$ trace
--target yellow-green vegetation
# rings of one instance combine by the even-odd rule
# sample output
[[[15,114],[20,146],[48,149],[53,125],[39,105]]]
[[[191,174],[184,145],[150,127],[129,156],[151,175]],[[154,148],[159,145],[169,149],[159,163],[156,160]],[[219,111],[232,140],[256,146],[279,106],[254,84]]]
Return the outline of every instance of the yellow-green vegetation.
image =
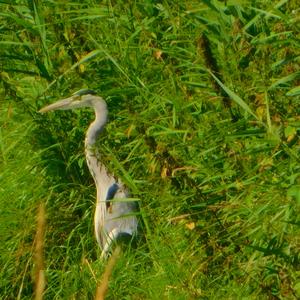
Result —
[[[45,203],[46,216],[45,257],[45,299],[92,299],[105,265],[98,257],[100,252],[93,235],[93,216],[95,197],[94,184],[85,164],[83,140],[85,131],[94,115],[89,111],[57,112],[42,116],[36,112],[43,106],[83,88],[93,89],[108,101],[110,120],[98,143],[104,161],[130,188],[133,197],[139,199],[142,237],[136,249],[128,249],[118,260],[111,276],[107,299],[300,299],[300,170],[299,157],[300,9],[296,0],[260,1],[248,0],[208,1],[123,1],[119,0],[103,1],[28,1],[0,1],[0,61],[0,121],[0,291],[1,299],[32,299],[34,292],[36,213],[40,202]]]

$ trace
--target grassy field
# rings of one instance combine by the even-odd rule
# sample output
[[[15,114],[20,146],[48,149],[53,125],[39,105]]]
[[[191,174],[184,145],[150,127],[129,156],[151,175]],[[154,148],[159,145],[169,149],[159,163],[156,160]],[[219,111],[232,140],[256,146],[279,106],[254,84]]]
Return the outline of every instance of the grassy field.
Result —
[[[142,237],[136,249],[127,249],[118,260],[111,278],[106,299],[300,299],[300,169],[299,158],[300,108],[300,10],[296,0],[260,1],[249,0],[223,1],[138,1],[20,1],[1,1],[0,80],[0,299],[32,299],[34,293],[36,217],[39,204],[45,203],[46,220],[44,252],[46,285],[43,299],[92,299],[106,264],[98,259],[100,253],[93,234],[93,217],[95,198],[95,186],[85,163],[83,140],[86,128],[94,115],[89,111],[59,112],[41,115],[36,112],[43,106],[83,88],[93,89],[108,101],[110,121],[99,140],[99,148],[106,163],[130,188],[132,197],[139,199]]]

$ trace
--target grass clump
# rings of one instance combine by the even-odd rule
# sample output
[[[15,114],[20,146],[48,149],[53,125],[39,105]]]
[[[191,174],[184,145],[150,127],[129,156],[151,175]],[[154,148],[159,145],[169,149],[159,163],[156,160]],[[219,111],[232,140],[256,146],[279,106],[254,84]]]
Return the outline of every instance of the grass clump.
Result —
[[[133,197],[140,199],[141,215],[144,238],[135,250],[131,249],[119,258],[112,275],[107,295],[108,299],[296,299],[300,296],[299,253],[299,209],[300,205],[299,158],[299,11],[296,1],[249,1],[188,1],[182,3],[147,1],[70,2],[36,2],[16,1],[10,4],[1,4],[1,129],[1,199],[0,203],[1,231],[1,295],[3,299],[31,299],[34,291],[34,244],[36,212],[39,202],[45,203],[47,224],[44,249],[46,282],[45,299],[91,299],[95,295],[97,283],[105,267],[98,259],[99,253],[93,234],[92,222],[96,190],[84,160],[83,145],[84,133],[93,116],[89,111],[60,112],[42,116],[36,114],[39,108],[79,89],[87,87],[96,91],[108,101],[110,120],[98,143],[104,161],[130,188]]]

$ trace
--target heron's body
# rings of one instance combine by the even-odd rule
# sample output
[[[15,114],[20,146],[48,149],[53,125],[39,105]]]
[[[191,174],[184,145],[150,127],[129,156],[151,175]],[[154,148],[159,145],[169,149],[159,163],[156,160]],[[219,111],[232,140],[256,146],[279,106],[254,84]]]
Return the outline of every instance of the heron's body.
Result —
[[[100,155],[96,147],[96,142],[99,135],[106,124],[108,115],[107,106],[104,100],[93,92],[88,90],[83,92],[81,91],[66,99],[61,100],[42,109],[41,112],[46,112],[52,110],[63,110],[84,107],[90,107],[94,109],[95,113],[95,119],[90,125],[87,131],[85,141],[85,151],[88,168],[94,179],[97,191],[97,199],[94,220],[95,232],[96,238],[102,250],[101,256],[105,257],[108,252],[112,242],[125,234],[132,237],[137,231],[137,227],[138,223],[135,215],[136,209],[136,203],[126,200],[128,197],[128,191],[122,182],[114,177],[114,175],[108,172],[106,168],[102,163],[100,159]]]

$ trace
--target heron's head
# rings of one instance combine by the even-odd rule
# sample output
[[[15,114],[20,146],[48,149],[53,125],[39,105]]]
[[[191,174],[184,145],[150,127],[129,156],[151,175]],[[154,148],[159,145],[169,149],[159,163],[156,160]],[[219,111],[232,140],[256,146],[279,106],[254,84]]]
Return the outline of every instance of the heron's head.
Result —
[[[68,110],[85,107],[90,107],[95,108],[95,106],[103,106],[102,109],[107,110],[105,101],[99,96],[97,95],[95,91],[86,89],[84,89],[76,92],[70,97],[63,99],[62,99],[39,110],[40,113],[44,113],[49,111],[60,110]]]

